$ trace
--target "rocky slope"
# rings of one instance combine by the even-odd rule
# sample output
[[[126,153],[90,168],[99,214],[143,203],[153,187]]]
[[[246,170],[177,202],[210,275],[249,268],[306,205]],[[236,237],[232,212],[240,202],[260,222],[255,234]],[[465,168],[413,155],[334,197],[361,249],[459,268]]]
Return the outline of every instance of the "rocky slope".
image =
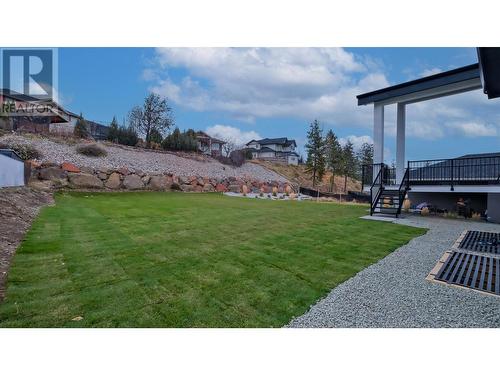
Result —
[[[286,179],[274,172],[269,170],[262,166],[251,163],[246,163],[240,167],[234,167],[223,164],[209,157],[198,155],[185,155],[166,152],[145,150],[138,148],[115,145],[105,142],[100,145],[106,149],[108,155],[104,157],[87,157],[76,152],[76,145],[41,137],[29,135],[24,136],[16,135],[7,135],[0,138],[0,143],[7,144],[31,144],[39,150],[42,155],[39,161],[58,164],[69,162],[79,167],[87,167],[95,169],[105,168],[114,169],[126,168],[132,171],[137,170],[142,172],[157,173],[166,173],[177,176],[184,177],[197,176],[217,179],[238,178],[244,178],[267,181],[286,181]]]

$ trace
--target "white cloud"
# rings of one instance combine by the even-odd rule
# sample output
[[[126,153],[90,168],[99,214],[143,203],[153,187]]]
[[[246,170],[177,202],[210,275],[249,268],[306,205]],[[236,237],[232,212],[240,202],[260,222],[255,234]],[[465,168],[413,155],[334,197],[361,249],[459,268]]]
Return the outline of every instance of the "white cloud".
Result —
[[[240,129],[232,126],[224,125],[217,124],[206,128],[206,133],[213,137],[215,137],[224,140],[230,140],[238,146],[243,145],[254,139],[260,139],[262,138],[257,132],[253,131],[243,131]]]
[[[420,75],[421,77],[425,77],[440,73],[442,72],[442,69],[436,67],[434,68],[424,69]]]
[[[476,122],[465,122],[467,123],[462,123],[448,124],[447,127],[451,132],[455,132],[459,134],[468,137],[485,137],[496,136],[499,134],[498,127],[491,124],[488,124]]]
[[[384,75],[375,71],[368,74],[365,64],[352,54],[340,48],[163,48],[157,50],[157,62],[159,71],[168,72],[168,68],[181,67],[188,71],[189,75],[185,79],[174,80],[167,74],[163,74],[164,78],[155,80],[151,90],[168,97],[178,105],[198,111],[212,110],[228,112],[236,118],[252,121],[257,118],[280,117],[295,117],[309,121],[316,118],[343,126],[358,126],[369,120],[370,112],[365,106],[358,108],[355,96],[363,92],[380,88],[388,84]],[[148,78],[155,75],[149,69],[145,74]]]
[[[366,143],[373,144],[373,140],[371,136],[367,135],[359,136],[353,135],[349,135],[351,136],[344,137],[339,139],[339,142],[344,146],[349,140],[353,145],[354,151],[358,151],[364,143]]]
[[[373,106],[357,106],[356,95],[385,87],[391,84],[382,72],[383,65],[366,57],[360,57],[341,48],[164,48],[156,50],[156,65],[143,74],[152,80],[151,90],[166,96],[176,104],[191,110],[224,112],[241,121],[252,122],[260,118],[293,118],[303,120],[306,124],[316,118],[333,128],[353,128],[371,130],[373,122]],[[475,124],[500,124],[498,102],[488,100],[480,90],[409,105],[407,109],[407,136],[432,140],[452,136],[491,135],[500,133],[497,125],[470,125]],[[386,135],[395,136],[395,105],[386,107]],[[181,79],[169,73],[170,68],[181,68],[187,72]],[[436,74],[439,68],[423,70],[422,75]]]

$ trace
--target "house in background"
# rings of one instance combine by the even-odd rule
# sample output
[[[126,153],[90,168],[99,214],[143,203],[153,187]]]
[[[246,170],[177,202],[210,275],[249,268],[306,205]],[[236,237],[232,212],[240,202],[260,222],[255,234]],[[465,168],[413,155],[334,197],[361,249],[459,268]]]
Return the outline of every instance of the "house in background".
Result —
[[[249,150],[252,154],[252,158],[263,160],[294,165],[298,165],[299,156],[297,152],[295,151],[297,146],[295,140],[290,140],[285,137],[280,138],[266,138],[259,140],[253,140],[247,143],[245,150]]]
[[[366,93],[357,96],[358,105],[373,105],[374,164],[363,166],[363,182],[365,189],[371,193],[371,214],[399,214],[406,194],[413,203],[425,202],[443,209],[451,209],[458,206],[458,201],[467,201],[474,211],[486,214],[489,220],[500,223],[500,153],[496,152],[470,155],[448,159],[420,160],[406,160],[405,153],[406,135],[406,107],[415,103],[451,95],[455,95],[474,90],[482,89],[489,99],[500,98],[500,48],[478,48],[478,63],[470,65]],[[396,168],[389,168],[384,162],[384,107],[395,104],[397,108],[396,129]]]
[[[203,131],[196,132],[196,137],[198,149],[201,153],[212,156],[213,157],[217,157],[222,155],[222,147],[226,142],[210,136]]]
[[[35,111],[24,116],[6,116],[0,119],[0,128],[7,130],[44,134],[52,134],[64,136],[72,135],[77,121],[83,117],[65,109],[53,101],[41,101],[35,98],[22,94],[17,93],[10,90],[0,89],[0,112],[4,110],[4,105],[16,108],[43,106],[49,109],[42,115],[37,115]],[[108,130],[107,126],[92,121],[86,120],[90,135],[97,140],[103,140],[107,138]]]

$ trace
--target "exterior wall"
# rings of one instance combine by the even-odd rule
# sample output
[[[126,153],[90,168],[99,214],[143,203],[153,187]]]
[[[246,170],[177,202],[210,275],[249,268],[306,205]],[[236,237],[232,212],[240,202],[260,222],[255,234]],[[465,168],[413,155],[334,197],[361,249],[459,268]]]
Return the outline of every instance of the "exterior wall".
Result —
[[[68,122],[64,123],[51,123],[49,126],[49,132],[53,134],[60,135],[72,135],[74,131],[74,126],[71,122]]]
[[[0,187],[24,186],[24,163],[18,160],[13,159],[7,156],[0,154]]]
[[[488,220],[496,223],[500,223],[500,193],[489,193],[487,199],[487,212]]]
[[[449,192],[445,193],[425,192],[416,192],[410,191],[408,194],[409,198],[413,205],[417,205],[420,203],[426,202],[440,209],[447,209],[448,211],[452,211],[456,210],[456,203],[460,197],[466,200],[470,199],[470,208],[478,212],[484,212],[488,206],[487,194],[481,193],[471,193]]]
[[[297,156],[289,155],[287,160],[288,164],[294,165],[298,165],[298,158]]]

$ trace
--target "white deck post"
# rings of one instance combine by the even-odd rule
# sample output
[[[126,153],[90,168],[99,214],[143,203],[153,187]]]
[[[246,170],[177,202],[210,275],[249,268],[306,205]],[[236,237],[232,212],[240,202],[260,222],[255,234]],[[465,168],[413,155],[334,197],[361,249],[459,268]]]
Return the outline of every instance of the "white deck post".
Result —
[[[373,138],[374,142],[374,153],[373,160],[374,164],[383,163],[384,161],[384,105],[374,103],[374,134]],[[374,180],[377,174],[378,174],[379,168],[374,168],[373,173]]]
[[[405,171],[405,127],[406,117],[405,112],[406,108],[404,103],[397,103],[397,134],[396,138],[397,142],[396,147],[396,180],[399,185],[403,178]]]

